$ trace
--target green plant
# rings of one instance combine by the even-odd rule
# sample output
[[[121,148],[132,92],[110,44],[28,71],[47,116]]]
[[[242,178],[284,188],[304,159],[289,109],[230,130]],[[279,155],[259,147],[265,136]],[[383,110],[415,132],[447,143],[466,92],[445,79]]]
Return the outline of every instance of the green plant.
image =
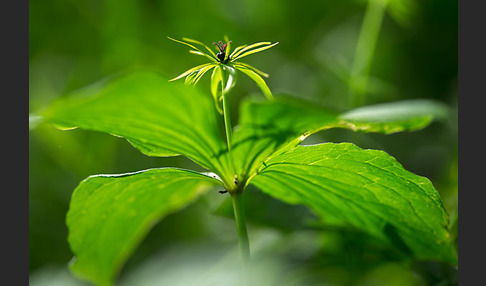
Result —
[[[230,54],[229,44],[219,44],[217,56],[209,47],[195,40],[185,39],[179,42],[192,47],[191,53],[208,57],[212,62],[190,69],[173,80],[186,77],[186,84],[196,84],[205,73],[212,68],[211,85],[212,99],[197,89],[172,82],[154,72],[136,72],[109,79],[75,92],[56,101],[41,113],[43,120],[64,129],[80,128],[108,133],[124,138],[144,154],[151,156],[186,156],[210,172],[205,173],[173,168],[160,168],[115,175],[93,175],[82,181],[74,191],[66,221],[69,228],[69,242],[75,257],[70,267],[78,276],[101,285],[111,285],[125,260],[130,256],[153,225],[169,214],[177,211],[213,189],[232,196],[242,259],[249,264],[250,251],[244,213],[243,193],[250,183],[263,192],[286,203],[306,205],[327,225],[350,227],[364,232],[416,259],[428,259],[457,263],[448,230],[448,218],[439,195],[429,180],[405,170],[395,159],[383,151],[362,149],[351,143],[325,143],[314,145],[299,145],[308,135],[331,128],[344,128],[362,132],[390,133],[423,129],[434,119],[447,116],[447,109],[439,103],[427,100],[404,101],[362,107],[340,114],[308,102],[281,95],[274,98],[261,76],[265,74],[248,65],[235,61],[244,56],[276,45],[266,42],[238,48]],[[229,120],[228,93],[236,81],[235,69],[249,75],[258,85],[268,100],[246,98],[241,105],[238,125],[233,129]],[[206,53],[192,44],[201,46],[210,53]]]

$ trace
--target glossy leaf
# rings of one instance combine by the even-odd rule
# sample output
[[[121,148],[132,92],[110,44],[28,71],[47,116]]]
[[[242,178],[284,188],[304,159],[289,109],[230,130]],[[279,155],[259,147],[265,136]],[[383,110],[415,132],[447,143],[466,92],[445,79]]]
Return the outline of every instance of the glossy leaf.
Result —
[[[348,227],[367,233],[393,245],[418,259],[456,262],[447,227],[448,218],[440,197],[432,184],[427,178],[419,176],[407,171],[392,157],[382,151],[364,150],[350,143],[327,143],[310,146],[299,146],[267,161],[251,183],[267,194],[290,204],[306,205],[327,225]]]
[[[75,257],[70,267],[77,276],[104,286],[112,284],[116,275],[125,261],[133,252],[152,227],[164,217],[181,209],[215,186],[221,183],[218,180],[195,172],[170,168],[152,169],[134,173],[115,175],[98,175],[89,177],[80,183],[73,193],[66,221],[69,229],[69,235],[68,240]]]
[[[317,107],[300,100],[283,97],[277,97],[274,101],[252,100],[247,100],[241,103],[239,123],[234,130],[233,138],[232,155],[236,165],[237,173],[241,181],[251,178],[255,174],[258,167],[269,157],[274,156],[288,148],[293,148],[309,135],[309,131],[318,129],[324,126],[335,124],[337,120],[337,113]]]
[[[355,131],[384,133],[387,134],[404,131],[409,131],[421,129],[430,124],[433,119],[444,119],[448,114],[448,109],[446,105],[436,101],[419,99],[415,100],[399,101],[366,106],[357,108],[343,114],[339,118],[341,119],[340,123],[342,127],[351,129]]]
[[[46,120],[61,127],[68,128],[78,127],[84,129],[106,132],[118,136],[126,138],[129,142],[143,153],[150,156],[172,156],[180,154],[188,157],[200,165],[216,173],[224,179],[233,180],[234,175],[228,165],[225,142],[219,128],[220,118],[209,95],[203,94],[193,87],[187,87],[179,83],[170,82],[165,78],[155,73],[149,72],[139,72],[113,79],[108,82],[93,89],[83,90],[58,100],[47,110],[43,114]]]
[[[306,101],[285,97],[281,95],[274,102],[266,101],[246,100],[241,107],[239,124],[235,130],[233,146],[233,155],[238,172],[242,178],[250,178],[255,174],[255,170],[261,165],[263,161],[299,144],[304,139],[311,134],[323,130],[333,128],[344,128],[362,132],[371,132],[388,133],[418,130],[428,125],[434,118],[443,118],[447,113],[447,109],[443,104],[428,100],[418,100],[372,105],[359,108],[343,113],[342,115]]]

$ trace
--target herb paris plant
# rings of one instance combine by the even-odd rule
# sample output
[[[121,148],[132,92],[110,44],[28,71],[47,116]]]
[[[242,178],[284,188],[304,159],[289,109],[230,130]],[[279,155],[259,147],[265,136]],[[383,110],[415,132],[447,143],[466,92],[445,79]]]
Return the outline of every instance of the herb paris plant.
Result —
[[[287,203],[303,205],[311,209],[323,224],[348,227],[375,237],[390,247],[396,248],[414,259],[446,261],[455,264],[457,259],[449,238],[448,219],[439,194],[428,179],[408,172],[392,157],[383,151],[362,149],[351,143],[326,143],[307,146],[299,145],[305,137],[318,131],[333,128],[347,128],[355,131],[389,133],[422,129],[434,119],[446,116],[448,111],[439,103],[426,100],[405,101],[358,108],[342,114],[302,101],[280,95],[273,100],[262,100],[246,99],[241,105],[239,119],[230,140],[225,141],[218,128],[221,123],[220,98],[223,102],[231,73],[223,74],[230,67],[246,74],[260,74],[255,69],[237,62],[241,57],[276,45],[268,43],[237,48],[229,55],[229,45],[218,44],[219,56],[206,46],[195,40],[184,39],[183,43],[193,49],[191,53],[211,58],[211,63],[188,70],[177,78],[186,77],[186,83],[195,84],[203,74],[212,69],[211,88],[213,98],[197,89],[178,83],[172,83],[157,73],[139,72],[123,75],[76,92],[56,101],[41,114],[45,121],[64,129],[80,128],[108,133],[124,138],[144,154],[151,156],[186,156],[212,173],[203,173],[173,168],[160,168],[115,175],[93,175],[82,181],[73,193],[66,221],[69,229],[69,244],[75,256],[71,268],[76,275],[100,285],[112,285],[125,260],[132,254],[153,225],[211,191],[223,189],[240,196],[250,183],[270,196]],[[235,211],[240,239],[245,235],[243,211]],[[244,208],[241,199],[236,199],[235,208]],[[242,243],[242,252],[247,260],[249,252]]]

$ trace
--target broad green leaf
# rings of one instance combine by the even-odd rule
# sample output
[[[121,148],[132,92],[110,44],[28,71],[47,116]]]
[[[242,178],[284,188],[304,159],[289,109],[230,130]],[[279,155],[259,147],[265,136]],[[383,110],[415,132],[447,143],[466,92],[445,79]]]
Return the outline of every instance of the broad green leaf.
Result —
[[[162,169],[152,169],[139,172],[117,175],[98,175],[89,177],[80,183],[73,193],[66,221],[69,229],[69,235],[68,240],[75,257],[70,267],[77,276],[104,286],[111,285],[125,260],[131,255],[152,227],[167,215],[178,211],[221,182],[208,176],[190,171],[171,168]]]
[[[234,130],[232,146],[232,154],[237,172],[240,181],[245,181],[256,173],[256,171],[265,160],[270,157],[282,152],[287,148],[293,148],[310,134],[306,132],[336,123],[337,113],[326,110],[296,99],[282,97],[278,97],[274,101],[248,100],[241,103],[239,123]]]
[[[447,227],[448,218],[440,197],[432,184],[427,178],[416,175],[406,170],[392,157],[382,151],[372,150],[364,150],[351,143],[326,143],[318,145],[299,146],[267,161],[251,183],[267,194],[290,204],[306,205],[327,225],[349,227],[369,234],[395,246],[419,259],[456,262]]]
[[[180,154],[188,157],[200,165],[216,173],[221,177],[229,181],[233,180],[234,174],[228,166],[225,142],[219,129],[220,119],[210,95],[201,94],[195,87],[187,87],[180,83],[173,83],[156,73],[148,72],[137,72],[110,80],[105,84],[92,89],[83,90],[54,102],[43,114],[46,121],[60,126],[69,128],[78,127],[84,129],[106,132],[118,136],[126,138],[129,142],[143,153],[150,156],[172,156]]]
[[[263,161],[297,145],[310,134],[323,130],[333,128],[345,128],[363,132],[372,132],[387,133],[418,130],[425,127],[435,118],[442,118],[447,115],[447,107],[440,103],[428,100],[412,100],[366,106],[352,110],[340,115],[310,102],[280,96],[274,101],[264,101],[248,100],[242,103],[240,113],[239,125],[235,128],[232,148],[238,175],[242,178],[251,178]]]
[[[388,134],[397,132],[418,130],[423,128],[430,124],[433,119],[442,119],[448,116],[448,109],[446,105],[436,101],[421,99],[416,100],[398,101],[389,103],[385,103],[360,107],[347,112],[340,116],[340,126],[344,128],[348,128],[355,131],[370,132],[375,132]]]

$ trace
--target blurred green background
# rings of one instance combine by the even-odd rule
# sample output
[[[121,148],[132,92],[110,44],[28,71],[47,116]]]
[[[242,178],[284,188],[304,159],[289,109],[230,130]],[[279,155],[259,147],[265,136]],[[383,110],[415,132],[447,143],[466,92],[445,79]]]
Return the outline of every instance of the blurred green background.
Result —
[[[267,84],[276,96],[281,93],[303,98],[339,111],[345,111],[353,106],[416,98],[429,98],[445,103],[452,109],[449,120],[434,123],[422,131],[389,135],[357,134],[344,130],[331,130],[313,135],[306,142],[353,142],[363,148],[382,149],[399,160],[408,170],[429,178],[440,193],[450,217],[453,238],[457,246],[457,108],[458,32],[457,1],[422,0],[354,1],[313,1],[251,0],[239,1],[205,0],[192,1],[134,0],[62,0],[41,1],[29,0],[29,113],[34,114],[58,97],[108,76],[124,71],[150,69],[172,78],[193,66],[206,62],[204,58],[188,54],[186,47],[168,40],[167,35],[176,38],[188,37],[210,44],[228,35],[234,47],[261,41],[280,42],[275,48],[246,58],[246,62],[270,74]],[[457,269],[446,264],[414,261],[362,234],[338,229],[316,229],[313,225],[313,216],[305,209],[280,203],[251,188],[246,196],[250,239],[256,268],[260,269],[259,285],[446,285],[457,285]],[[80,130],[60,131],[49,125],[41,124],[29,131],[29,271],[31,285],[86,285],[67,272],[67,265],[72,257],[67,241],[65,218],[71,194],[78,183],[89,175],[128,172],[157,167],[172,166],[202,170],[187,158],[152,158],[142,155],[124,140],[105,134]],[[184,210],[168,217],[152,231],[123,269],[119,279],[120,285],[188,285],[182,277],[187,273],[207,277],[197,285],[221,285],[231,280],[232,256],[236,246],[236,230],[225,197],[214,192]],[[237,107],[240,99],[260,91],[250,79],[240,76],[231,98],[233,122],[237,122]],[[361,74],[367,81],[366,87],[353,89],[348,80],[364,58],[370,70]],[[204,77],[197,87],[209,93],[209,77]],[[362,30],[365,14],[374,25]],[[362,101],[353,102],[352,95],[362,94]],[[364,45],[356,52],[359,37]],[[378,37],[374,49],[373,33]],[[361,57],[363,51],[373,57]]]

